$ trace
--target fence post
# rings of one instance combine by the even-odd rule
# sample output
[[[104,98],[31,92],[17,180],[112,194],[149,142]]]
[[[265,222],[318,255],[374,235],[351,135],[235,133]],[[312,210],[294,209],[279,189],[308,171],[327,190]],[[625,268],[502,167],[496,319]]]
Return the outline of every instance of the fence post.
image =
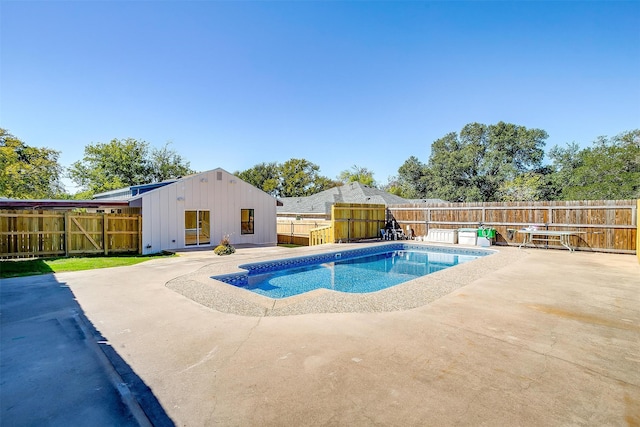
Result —
[[[70,248],[70,226],[71,228],[70,219],[70,211],[66,211],[64,215],[64,240],[65,256],[67,257],[69,256]]]
[[[108,223],[108,218],[106,213],[102,213],[103,225],[103,240],[104,256],[108,255],[108,244],[109,246],[108,237],[108,226],[107,221]]]
[[[635,215],[631,215],[634,220],[635,218],[636,224],[636,256],[638,257],[638,261],[640,264],[640,199],[636,200],[637,205]]]
[[[429,208],[427,208],[425,215],[426,215],[425,224],[425,234],[423,237],[428,235],[429,231],[430,224],[431,218],[431,209]]]
[[[142,232],[142,215],[139,215],[137,219],[138,225],[138,252],[141,256],[143,252]]]

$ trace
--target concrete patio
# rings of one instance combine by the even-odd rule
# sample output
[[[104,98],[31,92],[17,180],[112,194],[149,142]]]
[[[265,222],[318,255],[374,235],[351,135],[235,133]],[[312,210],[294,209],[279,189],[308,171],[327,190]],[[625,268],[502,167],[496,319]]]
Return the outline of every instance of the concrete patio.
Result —
[[[306,425],[380,425],[391,426],[424,425],[640,425],[640,268],[636,256],[535,249],[502,248],[488,261],[492,268],[477,268],[473,278],[447,276],[448,293],[413,309],[362,313],[352,312],[265,316],[238,315],[216,311],[164,285],[172,280],[219,263],[243,263],[253,260],[294,256],[327,248],[241,248],[231,257],[217,257],[210,251],[198,251],[128,267],[51,275],[50,281],[70,287],[85,316],[132,372],[146,384],[173,423],[187,426]],[[2,286],[19,286],[34,278],[4,280]]]

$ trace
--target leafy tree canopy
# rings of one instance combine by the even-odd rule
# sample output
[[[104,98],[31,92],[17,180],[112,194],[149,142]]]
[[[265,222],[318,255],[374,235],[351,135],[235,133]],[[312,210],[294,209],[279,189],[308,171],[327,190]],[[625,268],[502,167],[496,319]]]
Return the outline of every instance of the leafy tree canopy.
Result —
[[[419,161],[417,157],[411,156],[398,170],[398,177],[394,187],[398,191],[394,194],[407,198],[418,198],[423,197],[427,192],[429,177],[431,172],[426,165]]]
[[[399,176],[405,198],[438,198],[450,201],[498,201],[500,196],[499,190],[506,182],[515,180],[518,176],[540,168],[544,155],[544,141],[548,137],[546,132],[540,129],[531,129],[508,123],[500,122],[494,125],[471,123],[463,127],[459,134],[452,132],[433,142],[429,162],[425,165],[412,155],[399,170]]]
[[[372,187],[376,187],[376,183],[373,177],[374,173],[366,168],[355,165],[352,167],[352,171],[346,170],[342,171],[337,179],[343,184],[354,182],[358,182],[365,185]]]
[[[279,195],[282,197],[295,197],[308,196],[324,190],[333,181],[319,174],[319,166],[305,159],[290,159],[280,166],[280,170],[282,181],[282,187]]]
[[[149,150],[149,143],[131,138],[122,140],[114,139],[108,143],[98,143],[90,144],[85,147],[85,153],[82,161],[74,162],[68,170],[69,176],[82,190],[85,196],[129,186],[155,182],[187,175],[193,173],[186,161],[166,145],[162,148]]]
[[[389,176],[386,184],[380,186],[380,190],[381,189],[391,194],[393,194],[402,197],[404,193],[401,186],[400,180],[398,176]]]
[[[559,189],[559,197],[565,200],[598,200],[629,199],[640,198],[640,129],[624,132],[612,138],[601,136],[589,147],[579,151],[577,144],[568,144],[566,148],[554,146],[550,152],[553,166],[552,182],[555,187]]]
[[[161,182],[167,180],[189,175],[196,173],[190,167],[191,164],[173,150],[169,148],[170,143],[166,143],[162,148],[153,148],[150,153],[151,179],[149,182]]]
[[[308,196],[335,186],[340,184],[324,176],[320,175],[319,170],[319,166],[305,159],[291,159],[282,164],[273,163],[261,163],[251,168],[244,171],[236,171],[234,175],[272,195],[278,197],[291,197]]]
[[[60,180],[62,173],[62,167],[58,164],[59,152],[51,149],[34,147],[29,146],[4,129],[0,129],[0,196],[9,198],[28,199],[59,198],[64,196],[64,190]]]
[[[241,172],[238,171],[233,174],[248,183],[274,196],[279,194],[281,184],[280,171],[279,165],[275,162],[267,163],[263,162],[254,166],[254,167]]]
[[[498,199],[505,202],[524,201],[533,201],[542,200],[545,194],[545,176],[541,174],[532,172],[527,172],[501,184],[498,190]]]

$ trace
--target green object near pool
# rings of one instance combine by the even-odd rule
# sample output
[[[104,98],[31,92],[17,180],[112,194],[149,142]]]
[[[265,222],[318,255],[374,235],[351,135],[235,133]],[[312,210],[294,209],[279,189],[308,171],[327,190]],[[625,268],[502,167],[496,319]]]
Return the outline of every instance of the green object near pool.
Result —
[[[481,228],[477,229],[477,236],[480,237],[484,237],[490,239],[494,239],[496,236],[496,230],[492,228]]]

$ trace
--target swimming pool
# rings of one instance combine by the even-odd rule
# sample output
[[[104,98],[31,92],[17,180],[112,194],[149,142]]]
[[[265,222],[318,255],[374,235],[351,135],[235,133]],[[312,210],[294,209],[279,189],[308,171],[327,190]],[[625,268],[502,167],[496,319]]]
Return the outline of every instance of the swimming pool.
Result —
[[[370,293],[391,287],[410,280],[491,254],[491,250],[442,247],[400,243],[353,250],[337,251],[316,255],[240,265],[244,272],[215,276],[211,278],[239,287],[270,298],[280,299],[322,288],[349,293]]]

